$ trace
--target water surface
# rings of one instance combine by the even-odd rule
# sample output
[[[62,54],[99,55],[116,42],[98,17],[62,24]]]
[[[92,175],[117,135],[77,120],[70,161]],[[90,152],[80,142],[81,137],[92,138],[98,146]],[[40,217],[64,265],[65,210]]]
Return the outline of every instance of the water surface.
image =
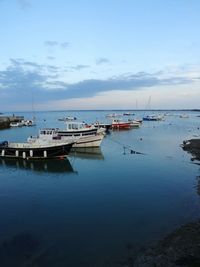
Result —
[[[197,176],[199,176],[199,166],[190,161],[191,156],[181,149],[180,145],[184,139],[200,136],[200,119],[197,112],[188,112],[189,118],[182,119],[172,111],[173,116],[166,116],[164,121],[154,122],[143,122],[142,128],[123,131],[113,131],[104,138],[101,148],[92,150],[87,153],[74,153],[70,155],[69,160],[62,161],[32,162],[5,160],[0,160],[0,243],[7,241],[12,248],[14,236],[23,236],[24,232],[39,243],[35,252],[31,252],[27,259],[40,266],[63,266],[67,267],[92,266],[116,266],[116,261],[126,255],[128,246],[137,247],[148,244],[162,237],[182,224],[194,220],[199,217],[200,205],[199,197],[196,192]],[[19,141],[25,141],[28,136],[36,134],[41,127],[64,127],[63,122],[58,121],[58,118],[66,116],[75,116],[89,123],[97,120],[106,121],[105,116],[109,111],[87,111],[67,112],[39,112],[35,114],[37,119],[37,126],[14,129],[0,130],[0,140]],[[145,113],[137,111],[135,117],[142,117]],[[32,113],[22,113],[27,118],[31,117]],[[12,258],[17,257],[13,251]],[[131,150],[142,153],[131,153]],[[21,256],[23,262],[26,257]]]

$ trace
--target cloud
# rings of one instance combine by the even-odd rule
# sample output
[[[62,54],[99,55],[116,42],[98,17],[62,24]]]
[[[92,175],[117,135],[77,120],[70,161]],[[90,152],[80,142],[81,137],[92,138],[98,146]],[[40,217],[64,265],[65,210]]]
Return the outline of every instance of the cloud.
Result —
[[[104,58],[99,58],[97,59],[96,60],[96,65],[100,65],[103,64],[111,62],[108,60],[110,59]]]
[[[45,45],[51,47],[53,47],[58,46],[58,42],[54,41],[45,41]]]
[[[55,57],[51,56],[47,56],[47,59],[50,60],[55,60]]]
[[[26,9],[31,7],[31,5],[30,1],[26,0],[17,0],[17,2],[21,9]]]
[[[10,64],[6,69],[0,71],[0,92],[1,96],[0,101],[0,106],[3,107],[7,103],[6,105],[14,106],[26,103],[33,93],[37,102],[41,104],[50,101],[78,98],[92,97],[104,93],[114,91],[120,91],[122,92],[144,90],[147,88],[156,88],[175,85],[174,86],[191,84],[195,79],[197,77],[188,77],[187,75],[178,77],[176,75],[167,77],[167,75],[163,76],[162,72],[157,72],[160,74],[154,74],[143,72],[123,74],[105,79],[87,79],[74,83],[67,83],[59,78],[60,68],[53,65],[43,65],[21,59],[11,59]],[[73,67],[78,69],[90,67],[86,65],[78,65]]]
[[[69,43],[68,42],[64,42],[60,44],[61,48],[65,49],[69,47]]]
[[[91,67],[88,65],[82,65],[81,64],[74,66],[70,67],[71,69],[76,70],[80,70],[85,69]]]

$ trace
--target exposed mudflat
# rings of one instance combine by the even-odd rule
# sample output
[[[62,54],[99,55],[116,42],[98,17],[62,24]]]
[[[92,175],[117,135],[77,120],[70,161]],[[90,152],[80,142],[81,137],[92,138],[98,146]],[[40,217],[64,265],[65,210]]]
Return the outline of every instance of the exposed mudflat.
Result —
[[[189,139],[191,140],[183,141],[183,149],[192,154],[193,157],[192,160],[200,160],[200,139]]]

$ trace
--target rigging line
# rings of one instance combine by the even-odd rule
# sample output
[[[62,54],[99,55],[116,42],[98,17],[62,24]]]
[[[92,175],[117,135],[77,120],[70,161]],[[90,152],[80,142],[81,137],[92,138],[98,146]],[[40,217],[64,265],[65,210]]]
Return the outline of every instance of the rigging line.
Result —
[[[132,147],[129,145],[127,145],[115,140],[110,137],[109,138],[110,140],[114,142],[123,147],[124,151],[124,155],[125,154],[125,150],[127,149],[131,151],[129,152],[132,154],[139,154],[146,155],[146,153],[140,152],[134,150],[133,147]]]

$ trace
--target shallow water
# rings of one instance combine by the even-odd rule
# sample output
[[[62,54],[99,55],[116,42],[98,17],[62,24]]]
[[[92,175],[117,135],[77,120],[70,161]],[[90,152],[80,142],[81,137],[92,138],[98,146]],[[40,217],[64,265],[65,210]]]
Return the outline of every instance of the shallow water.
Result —
[[[194,220],[199,217],[200,205],[199,197],[196,191],[197,179],[199,175],[199,167],[190,160],[191,156],[181,149],[180,145],[183,140],[200,136],[200,117],[198,112],[188,112],[189,118],[180,119],[177,112],[171,112],[172,116],[166,116],[165,121],[153,122],[143,122],[142,128],[123,131],[113,131],[104,138],[101,149],[95,149],[86,153],[72,153],[68,160],[63,161],[31,162],[0,160],[0,244],[6,240],[13,248],[12,238],[28,232],[33,239],[38,241],[39,245],[36,252],[30,252],[29,259],[21,257],[21,261],[28,261],[39,266],[63,266],[67,267],[92,266],[116,266],[116,262],[128,254],[128,247],[136,248],[154,242],[182,224]],[[37,126],[0,131],[0,140],[19,141],[25,141],[28,136],[37,134],[38,129],[45,127],[64,127],[63,122],[58,121],[58,118],[70,115],[90,123],[96,120],[106,121],[105,116],[109,111],[78,111],[76,112],[39,112],[35,114],[37,119]],[[142,117],[145,113],[137,111],[135,117]],[[32,113],[23,113],[27,119],[31,117]],[[131,149],[143,154],[131,153]],[[11,258],[15,259],[17,253],[13,253]],[[12,259],[8,258],[7,263]]]

